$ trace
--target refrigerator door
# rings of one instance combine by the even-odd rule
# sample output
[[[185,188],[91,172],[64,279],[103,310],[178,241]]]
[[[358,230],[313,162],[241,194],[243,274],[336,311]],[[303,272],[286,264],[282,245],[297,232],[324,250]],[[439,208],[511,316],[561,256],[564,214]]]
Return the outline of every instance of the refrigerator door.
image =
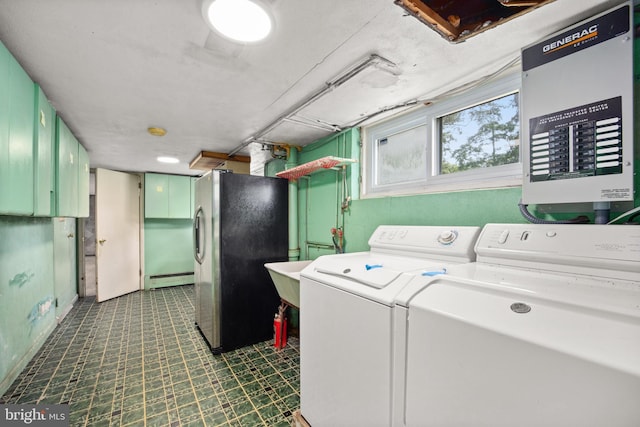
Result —
[[[215,293],[213,288],[214,284],[213,275],[214,264],[213,253],[214,235],[213,230],[214,226],[213,221],[214,211],[213,196],[214,191],[213,174],[209,172],[195,182],[195,207],[196,213],[194,219],[194,239],[197,243],[194,249],[194,263],[196,303],[195,312],[196,324],[210,347],[214,348],[219,346],[220,334],[216,328],[220,322],[215,320],[214,305],[214,299]]]

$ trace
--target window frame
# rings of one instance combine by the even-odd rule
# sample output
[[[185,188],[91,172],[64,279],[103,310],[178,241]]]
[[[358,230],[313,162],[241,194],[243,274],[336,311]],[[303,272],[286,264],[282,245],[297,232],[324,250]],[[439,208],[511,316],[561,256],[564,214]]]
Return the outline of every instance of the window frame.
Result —
[[[510,164],[469,170],[446,174],[440,174],[440,130],[438,126],[438,119],[449,114],[485,103],[516,92],[519,100],[520,133],[522,128],[521,99],[521,73],[513,74],[481,85],[428,106],[424,106],[409,112],[400,114],[362,128],[362,138],[363,154],[361,194],[363,198],[396,195],[424,194],[451,191],[459,191],[520,186],[522,182],[523,171],[522,166],[522,135],[520,134],[519,162]],[[379,140],[394,134],[422,125],[426,125],[427,137],[425,144],[427,167],[425,178],[419,181],[403,182],[385,185],[378,185],[375,180],[378,161],[376,147]]]

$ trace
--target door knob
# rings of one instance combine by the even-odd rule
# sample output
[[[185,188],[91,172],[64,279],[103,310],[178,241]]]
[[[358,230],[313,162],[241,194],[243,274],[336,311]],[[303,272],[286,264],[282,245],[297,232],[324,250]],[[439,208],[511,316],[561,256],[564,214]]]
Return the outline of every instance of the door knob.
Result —
[[[99,242],[100,246],[101,245],[105,244],[103,243],[106,242],[106,239],[100,239]]]

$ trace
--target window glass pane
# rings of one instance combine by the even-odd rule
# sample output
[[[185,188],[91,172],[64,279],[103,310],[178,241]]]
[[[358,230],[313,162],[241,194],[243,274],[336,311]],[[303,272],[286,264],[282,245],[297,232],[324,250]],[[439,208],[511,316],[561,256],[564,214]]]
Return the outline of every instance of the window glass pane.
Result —
[[[427,126],[423,125],[396,133],[376,140],[376,177],[375,181],[377,185],[386,185],[404,182],[411,182],[425,179],[427,174],[426,142],[427,140]]]
[[[445,174],[463,171],[471,169],[495,166],[519,162],[519,130],[518,107],[518,94],[516,93],[437,118],[440,132],[440,173]]]

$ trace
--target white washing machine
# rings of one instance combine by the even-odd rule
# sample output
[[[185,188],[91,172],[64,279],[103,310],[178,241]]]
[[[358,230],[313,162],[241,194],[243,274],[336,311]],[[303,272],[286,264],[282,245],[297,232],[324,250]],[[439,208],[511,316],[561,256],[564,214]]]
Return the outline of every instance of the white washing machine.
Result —
[[[394,413],[394,426],[636,426],[640,425],[640,227],[615,225],[533,225],[490,224],[483,229],[476,246],[477,262],[456,267],[454,274],[427,280],[416,276],[399,296],[393,317],[397,323],[406,322],[406,341],[397,341],[393,356],[405,373],[394,377],[395,387],[404,391],[395,401],[404,408]]]
[[[477,227],[389,226],[379,226],[369,240],[370,252],[321,256],[301,272],[300,292],[301,400],[301,413],[312,426],[389,426],[391,422],[393,317],[393,303],[396,296],[415,275],[432,278],[447,274],[448,269],[457,264],[473,262],[475,255],[473,247],[480,231]]]

